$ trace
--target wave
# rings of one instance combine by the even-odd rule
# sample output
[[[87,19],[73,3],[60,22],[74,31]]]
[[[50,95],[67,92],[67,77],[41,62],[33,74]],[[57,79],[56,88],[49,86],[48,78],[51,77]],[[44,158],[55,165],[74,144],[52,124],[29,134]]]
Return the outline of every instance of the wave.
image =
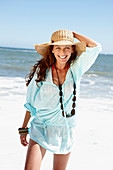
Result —
[[[16,48],[4,47],[0,47],[0,51],[4,51],[15,52],[27,52],[32,53],[32,52],[36,53],[38,52],[34,49],[30,49]]]

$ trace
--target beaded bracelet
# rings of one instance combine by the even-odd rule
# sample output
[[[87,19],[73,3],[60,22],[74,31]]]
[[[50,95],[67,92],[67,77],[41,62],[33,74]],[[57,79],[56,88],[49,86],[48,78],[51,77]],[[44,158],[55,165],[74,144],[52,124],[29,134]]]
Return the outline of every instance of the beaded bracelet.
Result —
[[[28,134],[28,127],[26,128],[19,128],[18,130],[20,135],[24,135]]]

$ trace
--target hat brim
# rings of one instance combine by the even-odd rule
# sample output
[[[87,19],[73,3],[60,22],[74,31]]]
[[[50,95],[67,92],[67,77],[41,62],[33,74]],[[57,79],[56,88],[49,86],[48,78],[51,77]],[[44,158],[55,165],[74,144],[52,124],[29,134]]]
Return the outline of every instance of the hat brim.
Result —
[[[43,56],[47,56],[49,48],[51,45],[75,45],[75,50],[76,50],[78,57],[82,52],[86,51],[86,44],[83,42],[71,43],[73,42],[67,41],[56,41],[58,42],[50,43],[52,42],[43,44],[38,44],[34,45],[35,48],[38,53]]]

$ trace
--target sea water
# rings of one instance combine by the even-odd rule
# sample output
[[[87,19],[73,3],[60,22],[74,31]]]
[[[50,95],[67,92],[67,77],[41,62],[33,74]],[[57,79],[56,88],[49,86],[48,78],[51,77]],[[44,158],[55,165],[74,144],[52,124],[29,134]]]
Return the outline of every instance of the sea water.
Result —
[[[99,55],[96,61],[90,69],[86,72],[82,78],[81,83],[81,91],[80,96],[83,98],[106,98],[113,99],[113,55],[109,54],[99,54]],[[14,48],[10,48],[0,47],[0,76],[5,82],[5,79],[7,83],[8,78],[9,78],[13,77],[13,81],[24,81],[25,76],[27,75],[32,68],[32,64],[33,66],[36,62],[37,61],[41,59],[41,56],[33,49],[26,49]],[[18,91],[17,89],[16,92],[20,92],[18,88],[20,87],[17,87]],[[12,87],[13,89],[13,84]]]

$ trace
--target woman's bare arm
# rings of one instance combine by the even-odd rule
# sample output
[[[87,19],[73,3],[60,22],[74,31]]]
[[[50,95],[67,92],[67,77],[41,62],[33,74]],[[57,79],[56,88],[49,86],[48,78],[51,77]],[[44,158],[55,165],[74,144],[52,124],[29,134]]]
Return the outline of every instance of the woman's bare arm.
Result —
[[[79,40],[80,41],[85,42],[87,47],[96,47],[97,45],[97,43],[93,40],[87,37],[77,33],[73,32],[72,31],[74,38],[75,38]]]
[[[27,125],[31,117],[30,112],[31,111],[26,111],[25,117],[24,120],[22,127],[23,128],[27,127]]]

